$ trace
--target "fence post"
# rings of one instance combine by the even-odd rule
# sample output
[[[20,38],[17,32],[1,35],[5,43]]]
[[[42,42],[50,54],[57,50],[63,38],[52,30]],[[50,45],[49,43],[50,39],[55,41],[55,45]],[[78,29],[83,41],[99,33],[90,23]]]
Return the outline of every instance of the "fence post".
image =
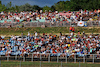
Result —
[[[93,55],[93,64],[94,62],[94,53]]]
[[[85,63],[85,54],[83,57],[83,63]]]
[[[93,26],[93,21],[91,21],[91,26]]]
[[[41,60],[40,62],[40,67],[41,67]]]
[[[33,63],[33,52],[32,55],[32,60],[31,60]]]
[[[35,22],[37,23],[37,27],[38,27],[38,23],[40,22]]]
[[[30,27],[32,27],[32,22],[30,22]]]
[[[25,57],[23,55],[23,62],[25,62]]]
[[[6,25],[5,23],[5,26],[7,29]]]
[[[40,62],[41,60],[41,52],[40,54]]]
[[[7,61],[9,61],[9,54],[7,57]]]
[[[11,23],[11,27],[13,27],[13,23]]]
[[[62,60],[61,62],[61,67],[62,67]]]
[[[66,55],[66,64],[67,62],[67,53]]]
[[[25,28],[25,24],[24,22],[24,26]]]
[[[16,53],[15,60],[17,60],[17,55]]]
[[[81,67],[80,64],[80,60],[79,63],[79,67]]]
[[[50,55],[49,53],[48,62],[50,62]]]
[[[45,25],[45,22],[43,22],[43,25]]]
[[[74,63],[76,63],[76,53],[74,56]]]
[[[21,58],[20,60],[20,67],[21,67]]]
[[[58,27],[58,21],[56,21],[56,27]]]
[[[64,23],[66,22],[62,21],[63,23],[63,28],[65,26]]]
[[[71,26],[71,21],[70,23],[70,28]]]
[[[51,21],[50,23],[50,28],[51,26]]]
[[[100,25],[100,21],[98,21],[99,27]]]
[[[41,67],[41,52],[40,54],[40,67]]]
[[[57,56],[57,64],[58,62],[58,54]]]

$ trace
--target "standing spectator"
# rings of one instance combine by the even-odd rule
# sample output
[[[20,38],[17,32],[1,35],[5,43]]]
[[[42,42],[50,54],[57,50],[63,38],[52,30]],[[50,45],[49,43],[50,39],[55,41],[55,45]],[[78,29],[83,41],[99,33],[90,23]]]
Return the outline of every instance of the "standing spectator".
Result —
[[[70,32],[72,32],[72,26],[69,28]]]
[[[73,26],[72,28],[72,32],[75,32],[75,28]]]

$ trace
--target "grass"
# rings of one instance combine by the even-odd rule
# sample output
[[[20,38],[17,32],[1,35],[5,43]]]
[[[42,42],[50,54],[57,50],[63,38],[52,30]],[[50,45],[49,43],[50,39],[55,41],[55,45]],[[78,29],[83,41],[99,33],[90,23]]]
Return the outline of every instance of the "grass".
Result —
[[[1,67],[20,67],[20,62],[18,61],[8,61],[10,62],[5,61],[1,61]],[[37,61],[33,62],[21,62],[21,67],[40,67],[40,62],[39,61],[35,62]],[[58,62],[53,62],[47,63],[49,62],[43,62],[43,60],[41,63],[41,67],[61,67],[61,62],[57,63]],[[88,63],[80,63],[80,66],[83,67],[100,67],[100,64],[96,64]],[[62,67],[79,67],[79,63],[67,63],[63,62],[62,65]]]
[[[29,27],[25,28],[26,27],[22,28],[0,28],[0,35],[21,35],[21,31],[22,32],[26,35],[28,32],[33,33],[36,31],[40,33],[44,33],[42,32],[47,33],[59,33],[60,32],[65,33],[69,33],[69,27],[48,27],[44,28],[38,27]],[[100,27],[75,27],[75,33],[79,32],[77,31],[83,32],[83,31],[87,33],[100,33]]]

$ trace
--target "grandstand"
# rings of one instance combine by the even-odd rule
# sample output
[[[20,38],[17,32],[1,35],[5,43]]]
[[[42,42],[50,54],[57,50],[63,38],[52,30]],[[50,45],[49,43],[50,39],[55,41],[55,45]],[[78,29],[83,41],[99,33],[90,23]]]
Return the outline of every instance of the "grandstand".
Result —
[[[71,26],[71,25],[76,26],[86,26],[84,27],[91,26],[98,26],[100,25],[99,21],[100,19],[99,14],[99,10],[93,11],[95,12],[91,11],[86,11],[80,10],[82,11],[73,12],[75,11],[71,12],[57,12],[59,11],[51,12],[45,12],[47,13],[41,12],[42,13],[36,12],[26,12],[14,13],[10,12],[10,13],[1,12],[0,17],[0,26],[3,27],[15,27],[19,26],[30,27],[41,27],[41,25],[44,25],[48,27],[60,27],[58,26],[62,27]]]
[[[80,11],[76,12],[69,12],[63,13],[55,11],[55,12],[50,13],[49,12],[47,16],[45,13],[43,13],[39,14],[35,12],[35,14],[31,12],[30,12],[12,13],[8,14],[7,18],[5,18],[6,13],[4,13],[0,14],[1,15],[0,26],[3,27],[11,28],[14,27],[42,27],[42,25],[44,25],[43,28],[48,27],[66,27],[66,26],[70,27],[69,31],[71,32],[67,35],[62,35],[61,31],[58,37],[58,35],[54,35],[51,33],[52,34],[43,33],[43,35],[41,35],[37,32],[31,35],[29,31],[28,34],[24,36],[22,33],[21,36],[12,35],[10,38],[6,39],[2,36],[0,36],[0,54],[1,60],[13,61],[16,60],[16,61],[19,60],[24,62],[27,61],[42,61],[55,62],[59,63],[60,62],[75,62],[73,63],[81,62],[85,63],[87,62],[96,63],[100,62],[100,44],[99,37],[100,35],[93,34],[89,35],[86,35],[84,32],[82,33],[81,34],[79,30],[78,33],[74,34],[73,28],[78,26],[80,27],[84,27],[99,26],[99,16],[96,16],[100,13],[98,11],[96,12],[91,13],[91,11],[87,12],[87,13],[85,12],[82,13]],[[94,19],[91,18],[91,16],[94,16]],[[17,17],[17,16],[21,16],[22,17]],[[81,13],[81,16],[80,15],[79,13]],[[87,14],[88,12],[90,14]],[[51,15],[49,16],[48,16],[49,14]],[[84,16],[84,17],[80,17],[82,16]],[[3,16],[4,18],[2,18]],[[86,18],[87,17],[89,18]]]
[[[12,5],[11,2],[7,4],[9,5],[7,6],[3,5],[0,0],[0,3],[0,13],[0,67],[34,67],[67,67],[88,67],[99,67],[100,65],[100,32],[99,34],[100,26],[100,14],[99,4],[96,5],[98,5],[96,8],[95,6],[91,7],[91,5],[87,6],[87,8],[83,6],[85,1],[83,1],[83,5],[80,5],[79,2],[82,4],[81,2],[77,0],[77,1],[72,0],[68,1],[69,0],[65,1],[58,1],[60,2],[54,4],[53,6],[49,7],[48,6],[40,7],[36,5],[32,6],[29,4],[28,3],[24,5],[18,6],[10,6]],[[87,0],[85,0],[89,2],[88,4],[92,3],[91,2]],[[93,5],[97,3],[98,2],[93,2]],[[74,5],[75,5],[75,8],[71,7]],[[76,5],[74,3],[78,4],[79,6]],[[70,6],[66,4],[71,4]],[[93,7],[93,10],[91,10],[90,9],[92,9]],[[87,10],[85,9],[89,9],[90,10]],[[61,11],[60,9],[61,7]]]

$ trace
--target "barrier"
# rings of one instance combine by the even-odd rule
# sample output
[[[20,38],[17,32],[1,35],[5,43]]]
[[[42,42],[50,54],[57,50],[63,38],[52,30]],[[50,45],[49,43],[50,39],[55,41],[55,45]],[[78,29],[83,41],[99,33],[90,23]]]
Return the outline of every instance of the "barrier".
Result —
[[[62,61],[68,63],[68,62],[72,62],[77,63],[75,62],[80,62],[87,63],[85,62],[99,63],[100,61],[100,57],[97,56],[100,56],[100,53],[99,55],[97,54],[85,54],[87,55],[83,54],[80,55],[74,54],[74,56],[72,55],[68,56],[67,53],[65,57],[58,56],[58,53],[57,55],[56,53],[57,56],[52,56],[52,54],[51,53],[47,53],[50,55],[44,57],[40,52],[39,56],[35,57],[37,56],[34,56],[34,53],[31,53],[27,56],[25,56],[25,55],[21,57],[22,56],[17,55],[13,56],[9,56],[8,54],[8,56],[0,55],[1,60],[8,60],[6,61],[13,60],[21,60],[21,58],[23,62],[28,61],[33,61],[31,62],[36,61],[48,61],[48,63],[51,61],[56,61],[57,63]],[[35,55],[36,55],[36,54],[35,53]]]
[[[48,22],[13,22],[1,23],[0,21],[0,27],[41,27],[41,25],[45,25],[47,27],[68,27],[72,26],[77,27],[77,22],[72,21],[74,22],[61,21],[49,22],[51,21]],[[98,21],[85,21],[84,23],[84,27],[98,26],[100,26],[100,22]]]

